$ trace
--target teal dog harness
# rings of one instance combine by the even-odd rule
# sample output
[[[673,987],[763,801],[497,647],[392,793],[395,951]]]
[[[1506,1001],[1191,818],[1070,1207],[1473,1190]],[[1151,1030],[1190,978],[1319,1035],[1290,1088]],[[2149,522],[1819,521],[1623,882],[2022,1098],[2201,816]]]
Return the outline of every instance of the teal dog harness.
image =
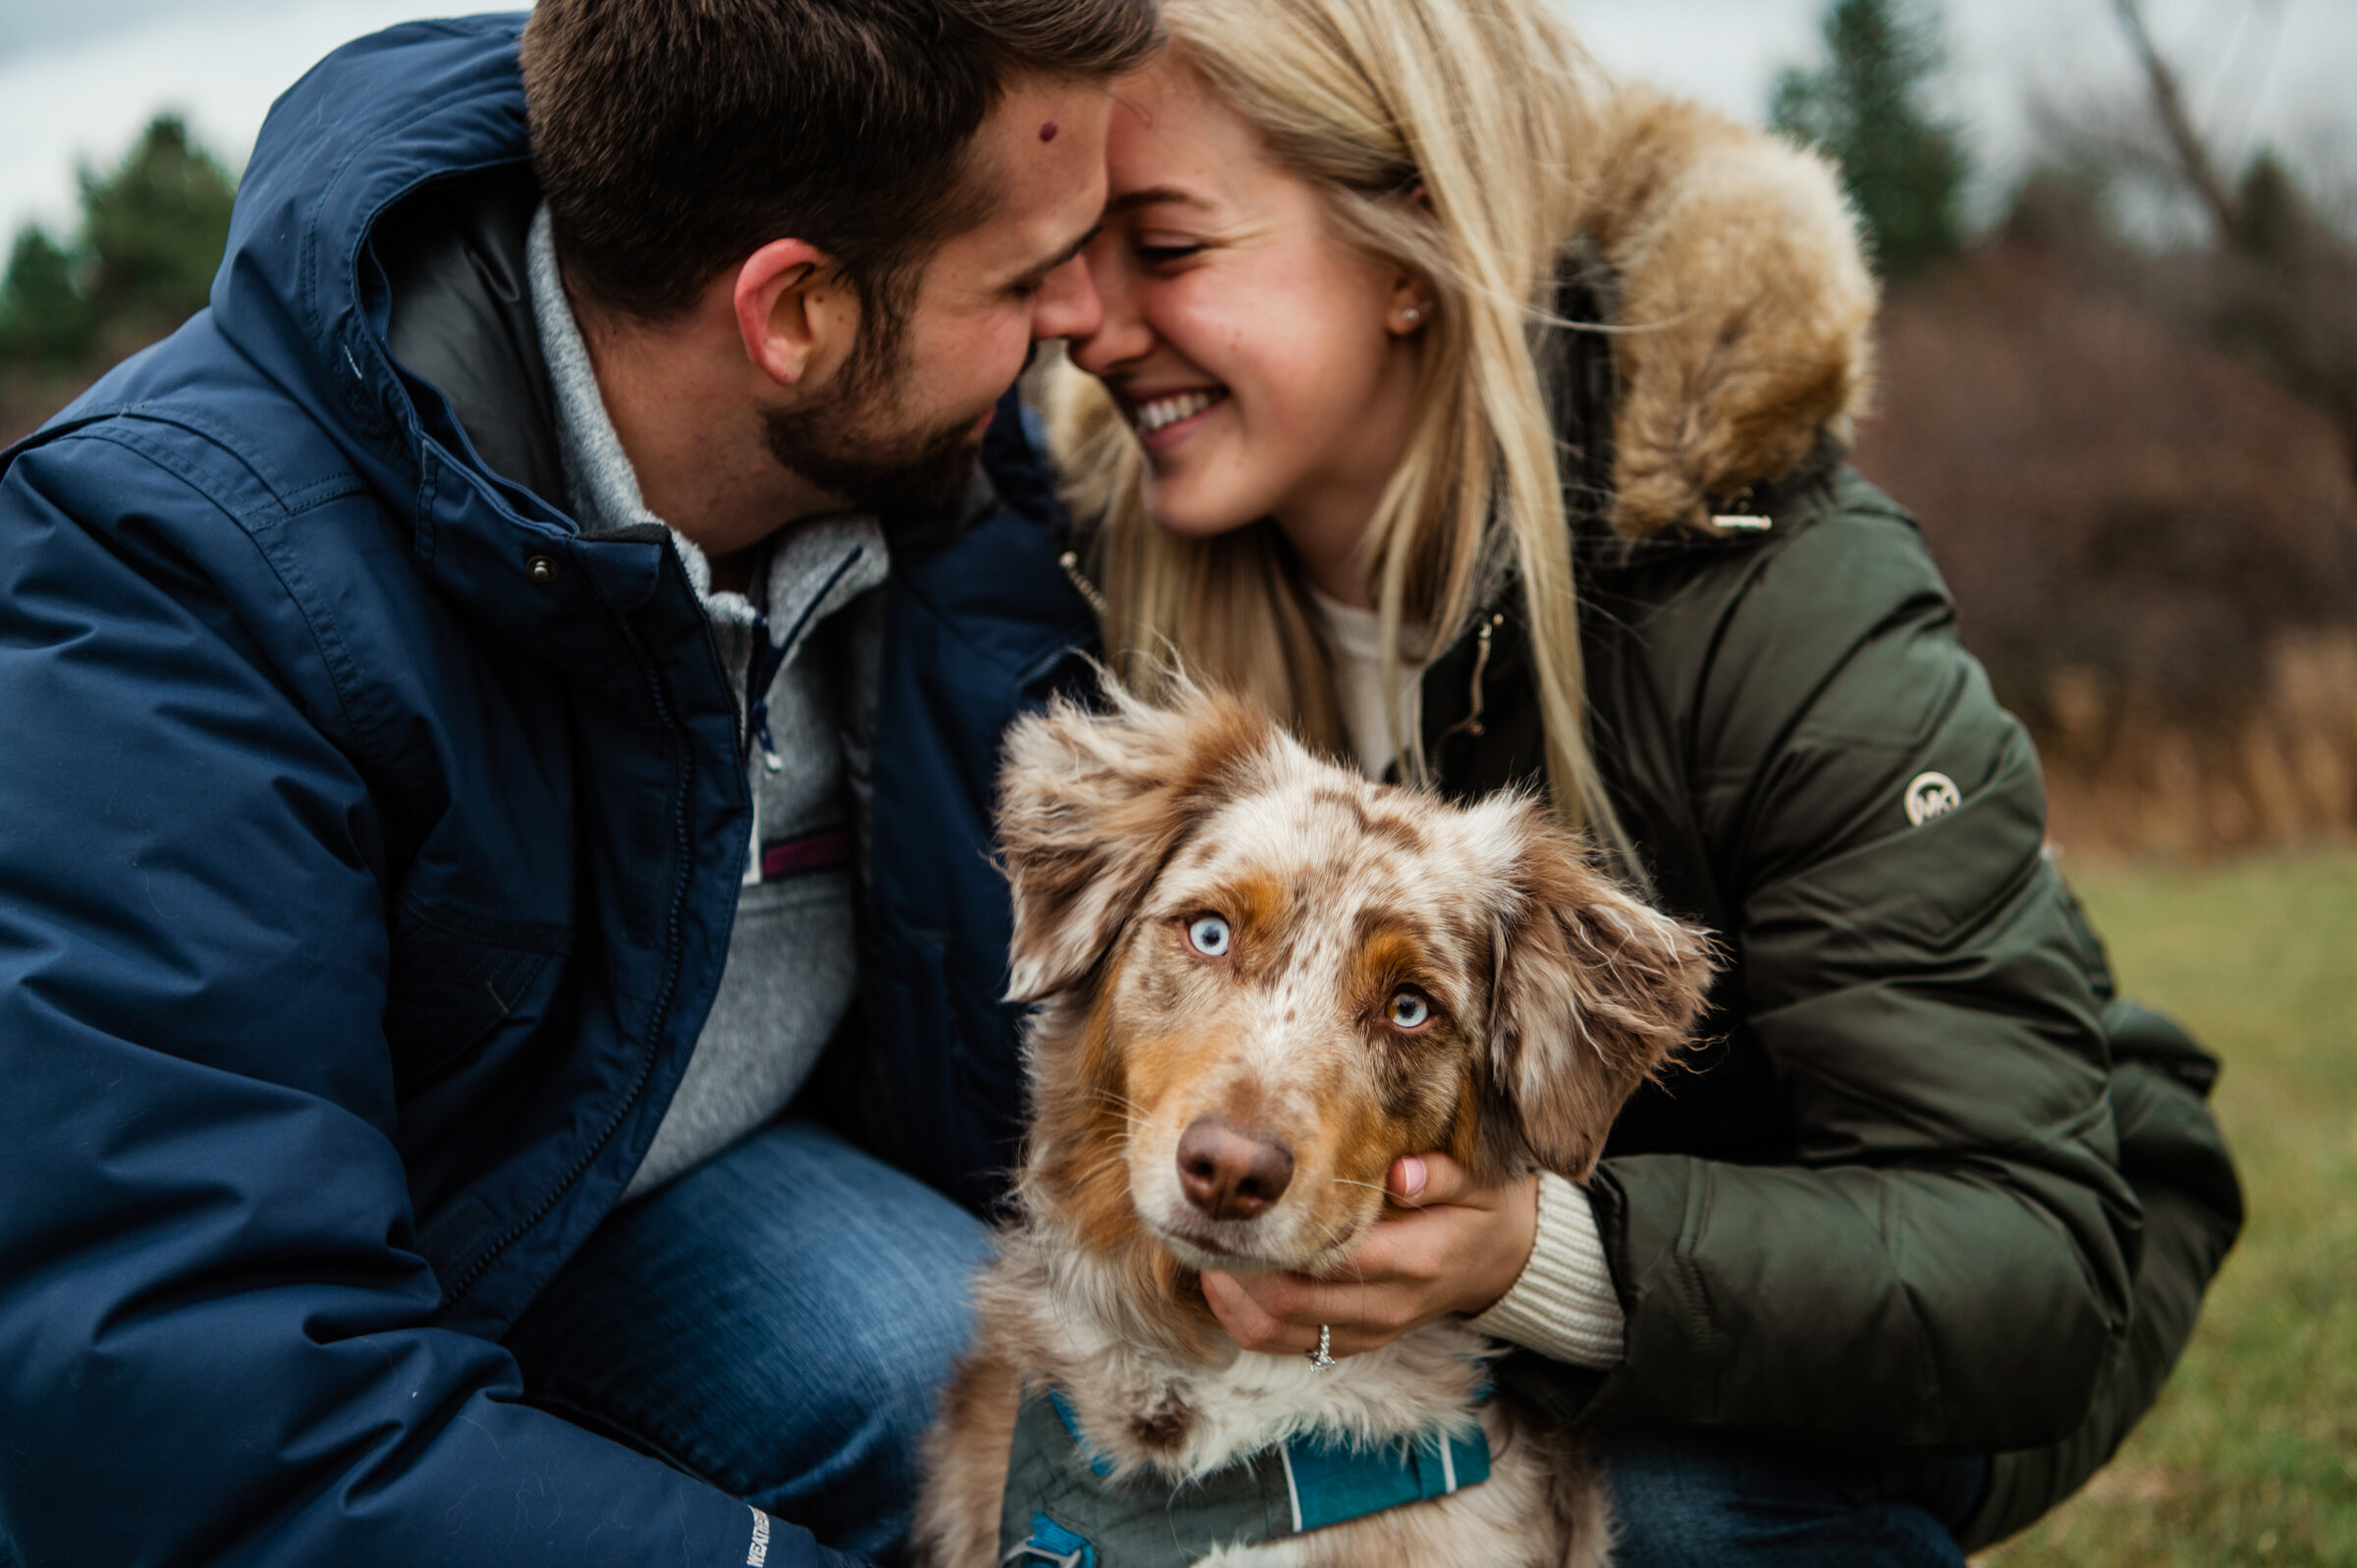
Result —
[[[1468,1438],[1438,1431],[1367,1449],[1325,1438],[1294,1438],[1244,1456],[1197,1481],[1178,1482],[1151,1473],[1116,1481],[1110,1461],[1086,1451],[1068,1405],[1053,1391],[1027,1399],[1018,1411],[1001,1510],[1001,1568],[1184,1568],[1220,1548],[1252,1544],[1317,1530],[1413,1502],[1445,1496],[1489,1479],[1491,1459],[1487,1438],[1477,1427]]]

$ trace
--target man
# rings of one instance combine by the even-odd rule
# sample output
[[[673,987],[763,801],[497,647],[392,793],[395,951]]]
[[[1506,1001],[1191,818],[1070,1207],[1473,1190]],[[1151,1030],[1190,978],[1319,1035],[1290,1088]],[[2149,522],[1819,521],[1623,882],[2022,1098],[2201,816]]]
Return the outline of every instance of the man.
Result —
[[[852,849],[869,782],[885,519],[960,514],[994,407],[1037,340],[1090,330],[1097,306],[1075,258],[1099,211],[1108,81],[1153,46],[1151,0],[542,0],[534,16],[407,26],[338,52],[279,101],[250,162],[212,307],[0,461],[0,1536],[22,1563],[811,1565],[891,1548],[904,1518],[913,1441],[959,1337],[977,1225],[946,1200],[783,1112],[853,998]]]

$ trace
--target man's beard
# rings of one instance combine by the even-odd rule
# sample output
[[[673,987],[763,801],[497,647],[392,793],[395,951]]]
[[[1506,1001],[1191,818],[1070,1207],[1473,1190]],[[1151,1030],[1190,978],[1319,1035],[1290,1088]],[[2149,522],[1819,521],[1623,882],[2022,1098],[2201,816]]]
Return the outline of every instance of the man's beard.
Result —
[[[921,527],[955,515],[970,493],[980,451],[972,414],[936,428],[905,429],[900,412],[909,368],[903,322],[888,310],[875,310],[876,330],[864,333],[837,379],[812,406],[766,415],[766,441],[774,460],[795,473],[893,524]]]

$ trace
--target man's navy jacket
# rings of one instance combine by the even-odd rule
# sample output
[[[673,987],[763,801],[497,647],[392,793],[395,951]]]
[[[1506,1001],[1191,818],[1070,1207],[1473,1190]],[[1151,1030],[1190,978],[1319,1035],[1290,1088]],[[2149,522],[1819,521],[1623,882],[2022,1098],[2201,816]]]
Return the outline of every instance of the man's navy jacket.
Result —
[[[721,977],[749,828],[735,700],[677,555],[661,536],[585,537],[555,502],[481,453],[449,397],[391,351],[394,282],[376,231],[407,195],[477,178],[529,182],[515,17],[409,26],[341,50],[275,106],[247,174],[210,310],[117,371],[0,464],[0,1531],[27,1564],[160,1564],[801,1565],[831,1558],[795,1531],[756,1541],[751,1512],[714,1488],[527,1406],[499,1336],[613,1206],[655,1133]],[[1055,680],[1088,615],[1054,569],[1054,506],[1015,418],[1000,418],[988,458],[1005,505],[947,548],[895,567],[881,699],[871,931],[883,980],[826,1077],[866,1139],[977,1205],[1005,1163],[1017,1092],[1004,1051],[965,1053],[958,1038],[1001,1040],[1005,903],[979,854],[994,721]]]

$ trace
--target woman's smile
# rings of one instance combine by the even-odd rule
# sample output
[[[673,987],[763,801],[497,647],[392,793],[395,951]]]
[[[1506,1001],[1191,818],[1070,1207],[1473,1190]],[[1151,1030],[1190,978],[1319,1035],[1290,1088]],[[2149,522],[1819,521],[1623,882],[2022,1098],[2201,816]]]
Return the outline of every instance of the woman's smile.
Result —
[[[1120,397],[1132,428],[1149,454],[1164,454],[1198,428],[1204,417],[1230,398],[1223,386],[1145,394],[1132,394]]]

